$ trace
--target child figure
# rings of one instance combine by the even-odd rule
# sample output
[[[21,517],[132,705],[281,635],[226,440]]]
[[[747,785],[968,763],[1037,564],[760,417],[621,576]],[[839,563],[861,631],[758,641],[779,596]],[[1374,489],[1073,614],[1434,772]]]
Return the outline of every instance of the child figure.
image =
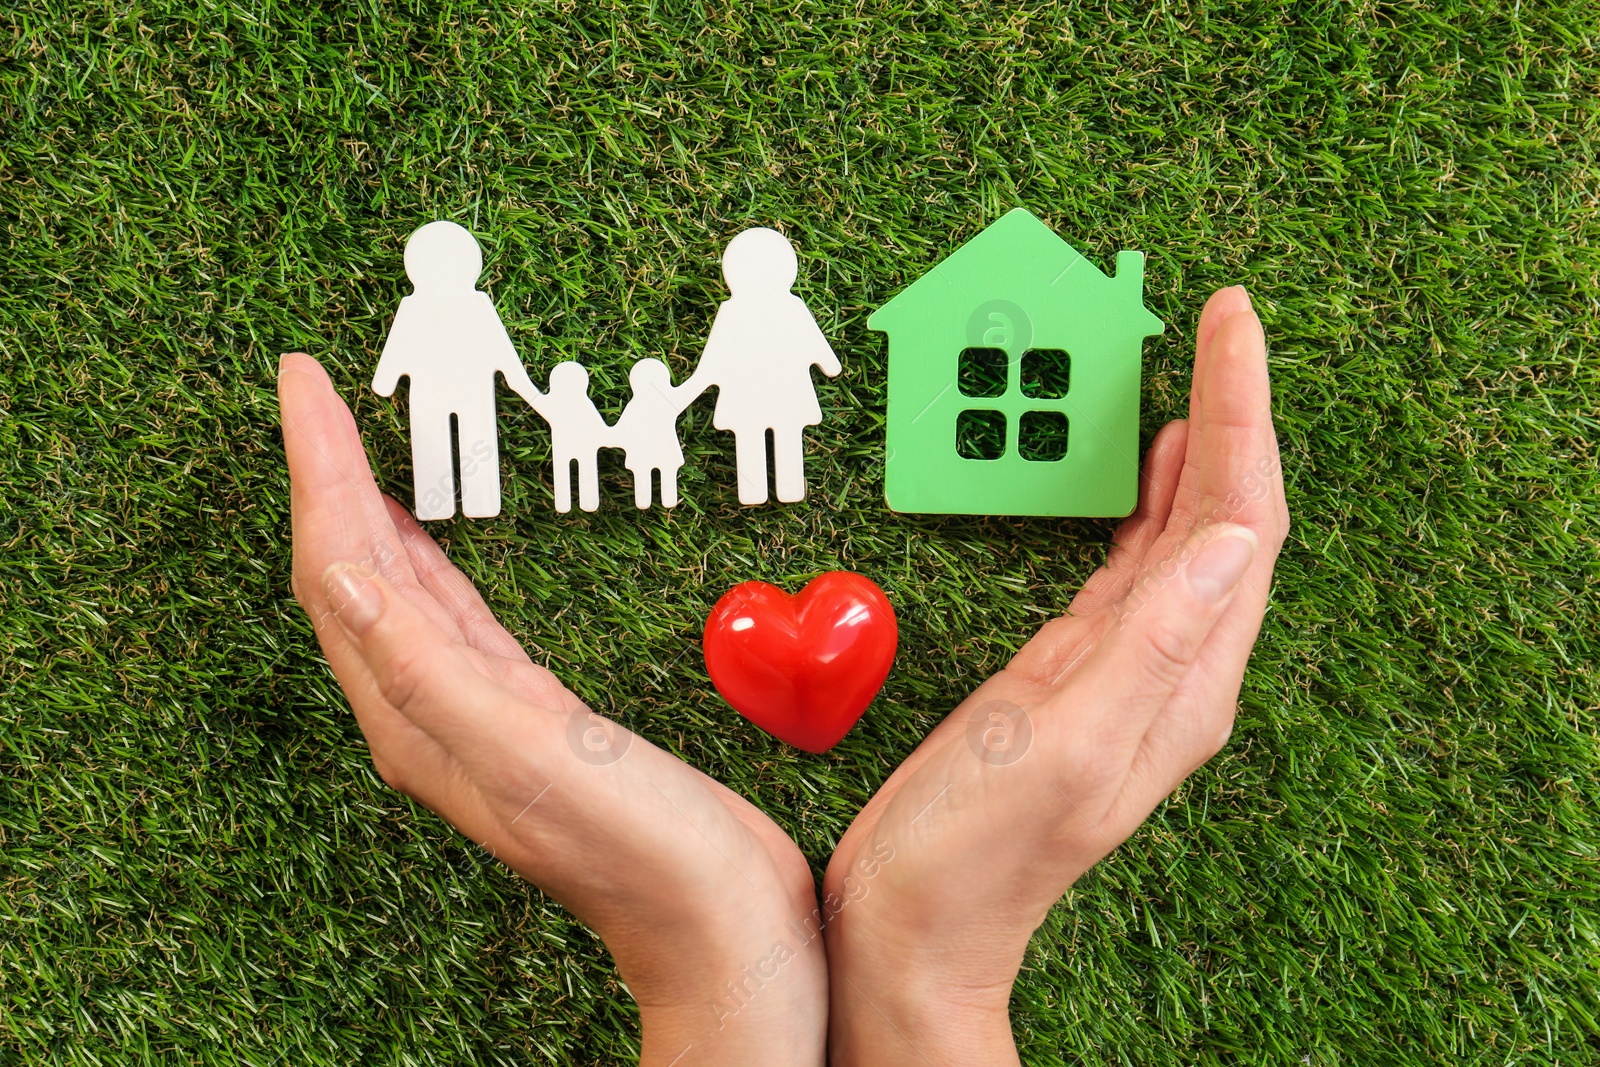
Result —
[[[456,462],[452,454],[451,419],[456,421],[462,513],[471,518],[496,516],[501,508],[494,376],[498,371],[525,400],[537,394],[488,295],[474,287],[482,268],[481,250],[470,232],[453,222],[437,221],[418,228],[406,242],[404,264],[415,291],[401,300],[371,384],[380,396],[392,396],[401,377],[408,377],[414,477],[415,514],[419,520],[448,519],[456,513]]]
[[[565,361],[551,369],[549,393],[534,392],[524,396],[551,428],[554,469],[555,509],[564,513],[571,510],[571,466],[574,461],[578,464],[579,507],[591,513],[599,507],[598,448],[610,446],[613,428],[606,423],[588,395],[588,371],[576,361]]]
[[[637,361],[629,371],[633,394],[614,428],[614,445],[625,450],[625,464],[633,477],[636,506],[642,510],[651,506],[653,494],[652,473],[659,470],[661,503],[669,509],[677,504],[677,474],[684,461],[676,423],[678,417],[703,389],[689,383],[676,387],[672,386],[670,371],[662,361],[652,358]]]

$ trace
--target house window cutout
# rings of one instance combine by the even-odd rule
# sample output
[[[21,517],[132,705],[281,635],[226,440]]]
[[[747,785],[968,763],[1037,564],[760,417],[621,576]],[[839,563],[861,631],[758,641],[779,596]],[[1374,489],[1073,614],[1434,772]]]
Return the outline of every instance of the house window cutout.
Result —
[[[1025,397],[1037,399],[1060,399],[1066,396],[1070,387],[1070,355],[1061,349],[1030,349],[1023,354],[1021,361],[1021,391]]]
[[[962,458],[978,460],[993,460],[1001,458],[1006,449],[1006,415],[1001,411],[981,409],[970,409],[961,412],[956,419],[956,451]]]
[[[1062,460],[1067,455],[1069,436],[1069,420],[1063,412],[1052,410],[1032,410],[1023,413],[1019,421],[1018,431],[1018,452],[1023,459],[1041,462],[1053,462]]]
[[[959,354],[957,385],[961,395],[977,398],[990,398],[1002,396],[1008,390],[1008,355],[1003,349],[982,347],[968,347]]]

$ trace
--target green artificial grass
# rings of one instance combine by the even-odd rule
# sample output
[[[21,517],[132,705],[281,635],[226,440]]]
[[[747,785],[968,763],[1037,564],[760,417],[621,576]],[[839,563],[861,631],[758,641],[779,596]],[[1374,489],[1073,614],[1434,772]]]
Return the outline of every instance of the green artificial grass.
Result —
[[[588,1064],[635,1055],[637,1013],[593,935],[380,780],[289,589],[288,491],[273,386],[280,351],[317,353],[353,405],[384,485],[410,499],[404,406],[366,391],[390,315],[406,290],[400,247],[419,222],[451,217],[481,235],[488,287],[536,380],[561,358],[583,358],[613,418],[633,359],[659,355],[684,376],[723,294],[715,257],[740,227],[775,224],[796,239],[804,295],[846,367],[818,387],[826,418],[809,436],[810,498],[797,506],[738,507],[730,447],[702,402],[686,418],[685,504],[636,513],[622,471],[607,467],[601,512],[560,517],[550,507],[547,430],[502,389],[505,508],[498,520],[439,524],[436,533],[514,631],[588,701],[755,800],[821,865],[853,814],[934,723],[1066,601],[1104,555],[1109,522],[895,516],[882,506],[885,339],[864,329],[867,314],[1006,209],[1026,205],[1103,266],[1123,247],[1147,250],[1148,303],[1169,330],[1146,345],[1144,435],[1185,409],[1195,318],[1213,288],[1247,282],[1266,321],[1293,530],[1230,745],[1058,906],[1030,949],[1013,1004],[1026,1064],[1600,1064],[1600,831],[1596,713],[1600,236],[1600,16],[1591,2],[794,5],[430,4],[18,0],[0,21],[0,1063],[86,1064]],[[841,566],[877,579],[900,612],[903,648],[883,694],[853,733],[826,757],[798,754],[743,723],[708,687],[697,633],[716,596],[745,578],[791,585]]]

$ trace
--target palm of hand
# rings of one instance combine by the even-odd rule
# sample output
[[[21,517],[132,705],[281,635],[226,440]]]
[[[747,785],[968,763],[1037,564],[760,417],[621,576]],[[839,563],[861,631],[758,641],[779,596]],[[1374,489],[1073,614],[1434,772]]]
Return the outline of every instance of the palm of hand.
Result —
[[[835,1021],[858,1015],[889,1018],[895,1009],[872,1000],[873,961],[894,959],[898,967],[941,975],[937,996],[925,989],[925,999],[946,1005],[944,1021],[907,1017],[890,1039],[944,1024],[954,1003],[1004,1017],[1009,992],[1031,933],[1074,880],[1131,834],[1158,803],[1227,741],[1243,670],[1261,622],[1274,561],[1287,529],[1260,328],[1241,289],[1214,296],[1201,320],[1190,420],[1165,426],[1146,456],[1139,509],[1120,526],[1110,558],[1074,599],[1068,614],[1050,623],[938,726],[875,794],[838,845],[823,886],[831,969],[865,977],[833,992]],[[1198,631],[1182,618],[1213,609],[1184,601],[1185,565],[1222,525],[1259,544],[1232,594]],[[839,1062],[855,1062],[859,1049],[835,1047]]]
[[[306,356],[286,356],[280,383],[294,504],[294,586],[369,743],[374,764],[386,782],[436,812],[587,922],[613,949],[619,968],[642,1002],[666,1003],[689,951],[718,953],[719,975],[771,948],[774,932],[812,913],[816,893],[810,868],[792,840],[753,805],[707,776],[599,716],[527,654],[495,618],[472,585],[401,505],[379,494],[351,416],[319,366]],[[386,610],[407,633],[390,655],[364,654],[335,616],[323,575],[337,563],[380,577],[395,601]],[[640,936],[646,930],[672,930],[671,936]],[[820,945],[811,968],[821,974]]]

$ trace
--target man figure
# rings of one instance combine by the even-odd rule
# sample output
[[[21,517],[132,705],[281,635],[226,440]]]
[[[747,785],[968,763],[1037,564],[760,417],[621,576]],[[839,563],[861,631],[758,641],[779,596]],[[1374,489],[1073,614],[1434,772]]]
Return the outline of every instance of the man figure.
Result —
[[[494,517],[501,508],[494,374],[501,373],[511,387],[531,403],[542,396],[530,380],[488,295],[475,287],[483,262],[478,244],[467,230],[450,221],[435,221],[416,230],[405,245],[405,268],[415,291],[402,300],[384,346],[371,386],[380,396],[392,396],[401,377],[408,377],[416,516],[420,521],[453,517],[457,487],[451,437],[453,419],[459,450],[462,513],[469,518]]]

